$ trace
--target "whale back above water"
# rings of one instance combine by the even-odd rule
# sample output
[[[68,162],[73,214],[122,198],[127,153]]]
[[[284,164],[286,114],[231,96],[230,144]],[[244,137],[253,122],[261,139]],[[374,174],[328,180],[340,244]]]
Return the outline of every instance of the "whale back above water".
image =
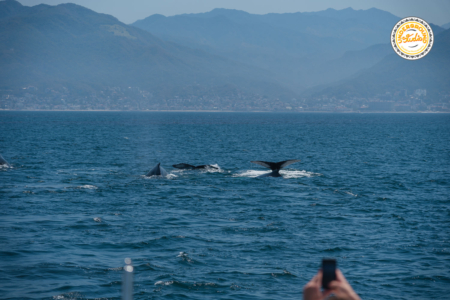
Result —
[[[257,161],[251,161],[251,163],[259,164],[259,165],[263,166],[272,170],[272,172],[258,176],[258,178],[269,177],[282,177],[282,176],[279,172],[281,169],[287,166],[297,162],[301,161],[296,159],[294,160],[287,160],[279,162],[275,162]]]
[[[160,166],[160,163],[158,163],[155,167],[146,174],[146,176],[158,176],[167,177],[168,173],[167,172],[164,168]]]
[[[203,169],[210,168],[217,169],[219,168],[209,165],[202,165],[196,166],[184,163],[178,163],[180,164],[176,164],[172,166],[179,169],[186,169],[190,170],[199,169]]]
[[[192,170],[196,168],[194,167],[196,166],[188,164],[184,163],[181,163],[172,165],[174,167],[180,169],[188,169]]]

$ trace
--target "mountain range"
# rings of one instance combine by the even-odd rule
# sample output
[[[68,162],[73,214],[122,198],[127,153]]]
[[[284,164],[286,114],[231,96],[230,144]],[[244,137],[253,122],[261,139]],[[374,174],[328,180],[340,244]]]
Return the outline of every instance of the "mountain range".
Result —
[[[138,87],[160,98],[202,96],[258,95],[287,101],[293,98],[352,95],[358,97],[368,97],[388,91],[423,88],[438,91],[447,91],[450,80],[448,55],[449,31],[431,23],[436,38],[434,47],[428,56],[418,61],[407,61],[394,54],[389,42],[390,31],[400,18],[379,9],[359,10],[347,9],[339,10],[329,9],[318,12],[257,15],[231,9],[215,9],[207,13],[172,16],[153,15],[127,26],[110,15],[101,14],[74,4],[23,6],[15,0],[0,1],[0,95],[15,93],[27,86],[35,86],[40,91],[66,87],[80,94],[91,94],[108,87]]]
[[[431,96],[437,96],[441,93],[450,93],[450,28],[436,35],[432,50],[424,58],[414,61],[405,60],[396,54],[391,54],[387,56],[370,68],[363,70],[348,78],[335,83],[310,89],[307,93],[311,96],[328,96],[342,97],[344,96],[367,97],[388,92],[393,93],[405,90],[413,91],[417,89],[423,89],[428,90]]]
[[[309,87],[343,78],[332,72],[323,77],[316,69],[344,55],[346,51],[358,51],[374,45],[387,42],[386,38],[399,18],[389,13],[379,10],[357,11],[350,9],[338,11],[331,9],[315,13],[296,13],[255,15],[241,11],[225,9],[215,9],[210,12],[198,14],[188,14],[169,17],[154,15],[131,24],[147,31],[162,39],[205,51],[268,70],[293,90],[299,92]],[[362,65],[350,63],[348,69],[344,63],[341,76],[349,75],[362,68],[371,66],[380,59],[379,55],[367,55]],[[349,55],[343,59],[348,61]],[[364,50],[359,56],[364,55]]]
[[[280,85],[270,72],[209,53],[162,40],[143,30],[122,23],[112,16],[98,13],[74,4],[63,4],[55,6],[41,5],[26,7],[15,1],[9,0],[0,2],[0,90],[12,90],[31,85],[41,88],[63,86],[89,92],[108,86],[137,86],[141,88],[163,93],[185,89],[210,89],[229,85],[251,93],[275,95],[293,94],[289,90]]]

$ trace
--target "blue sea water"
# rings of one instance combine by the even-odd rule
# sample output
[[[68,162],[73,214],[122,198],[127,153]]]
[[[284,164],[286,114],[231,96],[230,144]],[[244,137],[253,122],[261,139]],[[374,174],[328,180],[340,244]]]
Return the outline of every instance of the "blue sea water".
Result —
[[[450,114],[340,114],[101,112],[0,112],[0,152],[12,168],[0,168],[0,299],[120,299],[122,269],[125,257],[131,257],[135,270],[134,299],[302,299],[302,288],[317,271],[323,257],[336,257],[339,267],[362,299],[449,299],[450,283]],[[285,178],[254,178],[267,171],[250,160],[282,161],[287,159],[302,159],[282,172]],[[219,170],[202,171],[176,170],[170,165],[183,162],[193,164],[215,164]],[[169,178],[147,178],[143,175],[159,162],[170,173]]]

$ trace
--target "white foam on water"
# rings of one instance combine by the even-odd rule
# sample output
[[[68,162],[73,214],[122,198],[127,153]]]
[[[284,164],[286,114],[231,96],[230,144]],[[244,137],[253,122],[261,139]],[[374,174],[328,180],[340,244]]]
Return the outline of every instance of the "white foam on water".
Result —
[[[188,262],[188,263],[192,263],[193,261],[186,252],[179,252],[179,254],[180,255],[176,256],[182,258],[182,260]]]
[[[84,185],[82,186],[78,186],[75,188],[84,189],[98,189],[98,187],[91,185]]]
[[[183,252],[179,252],[179,256],[178,254],[177,257],[187,257],[188,256],[187,253]]]
[[[179,176],[176,175],[171,173],[169,173],[166,177],[158,176],[159,175],[150,176],[142,175],[143,178],[148,180],[163,179],[173,179]]]
[[[263,175],[267,173],[270,173],[270,171],[266,171],[252,170],[248,170],[241,173],[235,174],[233,174],[233,177],[250,177],[252,178],[257,177]]]
[[[65,299],[70,300],[81,299],[85,299],[82,295],[77,292],[68,292],[70,293],[66,293],[54,296],[53,297],[54,300],[61,300]]]
[[[174,175],[177,174],[182,174],[186,171],[190,171],[188,170],[180,169],[176,169],[170,172],[172,173],[169,173]]]
[[[178,177],[177,175],[169,173],[167,176],[168,179],[172,179]]]
[[[187,169],[176,169],[171,171],[171,173],[178,174],[182,175],[187,172],[199,172],[199,171],[203,173],[222,173],[226,172],[222,169],[220,167],[218,164],[211,164],[211,166],[215,167],[215,168],[212,168],[208,167],[204,169],[197,170]]]
[[[359,195],[355,194],[351,193],[353,192],[343,191],[346,193],[352,196],[356,197]]]
[[[304,170],[301,171],[297,170],[281,170],[280,173],[284,178],[295,178],[310,177],[319,176],[322,174],[318,173],[308,172]],[[241,173],[235,174],[234,173],[233,177],[248,177],[253,178],[272,172],[269,170],[264,171],[258,170],[248,170]]]
[[[224,172],[220,167],[218,164],[211,164],[212,167],[216,167],[214,168],[207,167],[207,168],[203,170],[208,173],[222,173]],[[215,169],[216,168],[218,169]]]
[[[153,285],[157,286],[155,285],[170,285],[174,283],[173,281],[158,281]]]
[[[308,172],[304,170],[291,170],[293,171],[287,170],[283,170],[279,172],[285,178],[294,178],[311,177],[320,176],[323,174],[311,172]]]

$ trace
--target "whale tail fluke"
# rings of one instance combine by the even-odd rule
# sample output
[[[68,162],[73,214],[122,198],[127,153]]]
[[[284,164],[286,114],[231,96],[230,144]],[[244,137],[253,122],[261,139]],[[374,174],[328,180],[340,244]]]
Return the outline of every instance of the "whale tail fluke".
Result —
[[[258,164],[262,166],[266,167],[272,170],[272,171],[279,170],[287,166],[297,162],[300,162],[300,160],[285,160],[287,161],[275,162],[255,161],[250,161],[253,163]]]
[[[282,177],[279,172],[281,169],[287,166],[297,162],[300,162],[300,160],[287,160],[285,161],[277,162],[255,161],[250,161],[253,163],[263,166],[272,170],[272,172],[257,177]]]

